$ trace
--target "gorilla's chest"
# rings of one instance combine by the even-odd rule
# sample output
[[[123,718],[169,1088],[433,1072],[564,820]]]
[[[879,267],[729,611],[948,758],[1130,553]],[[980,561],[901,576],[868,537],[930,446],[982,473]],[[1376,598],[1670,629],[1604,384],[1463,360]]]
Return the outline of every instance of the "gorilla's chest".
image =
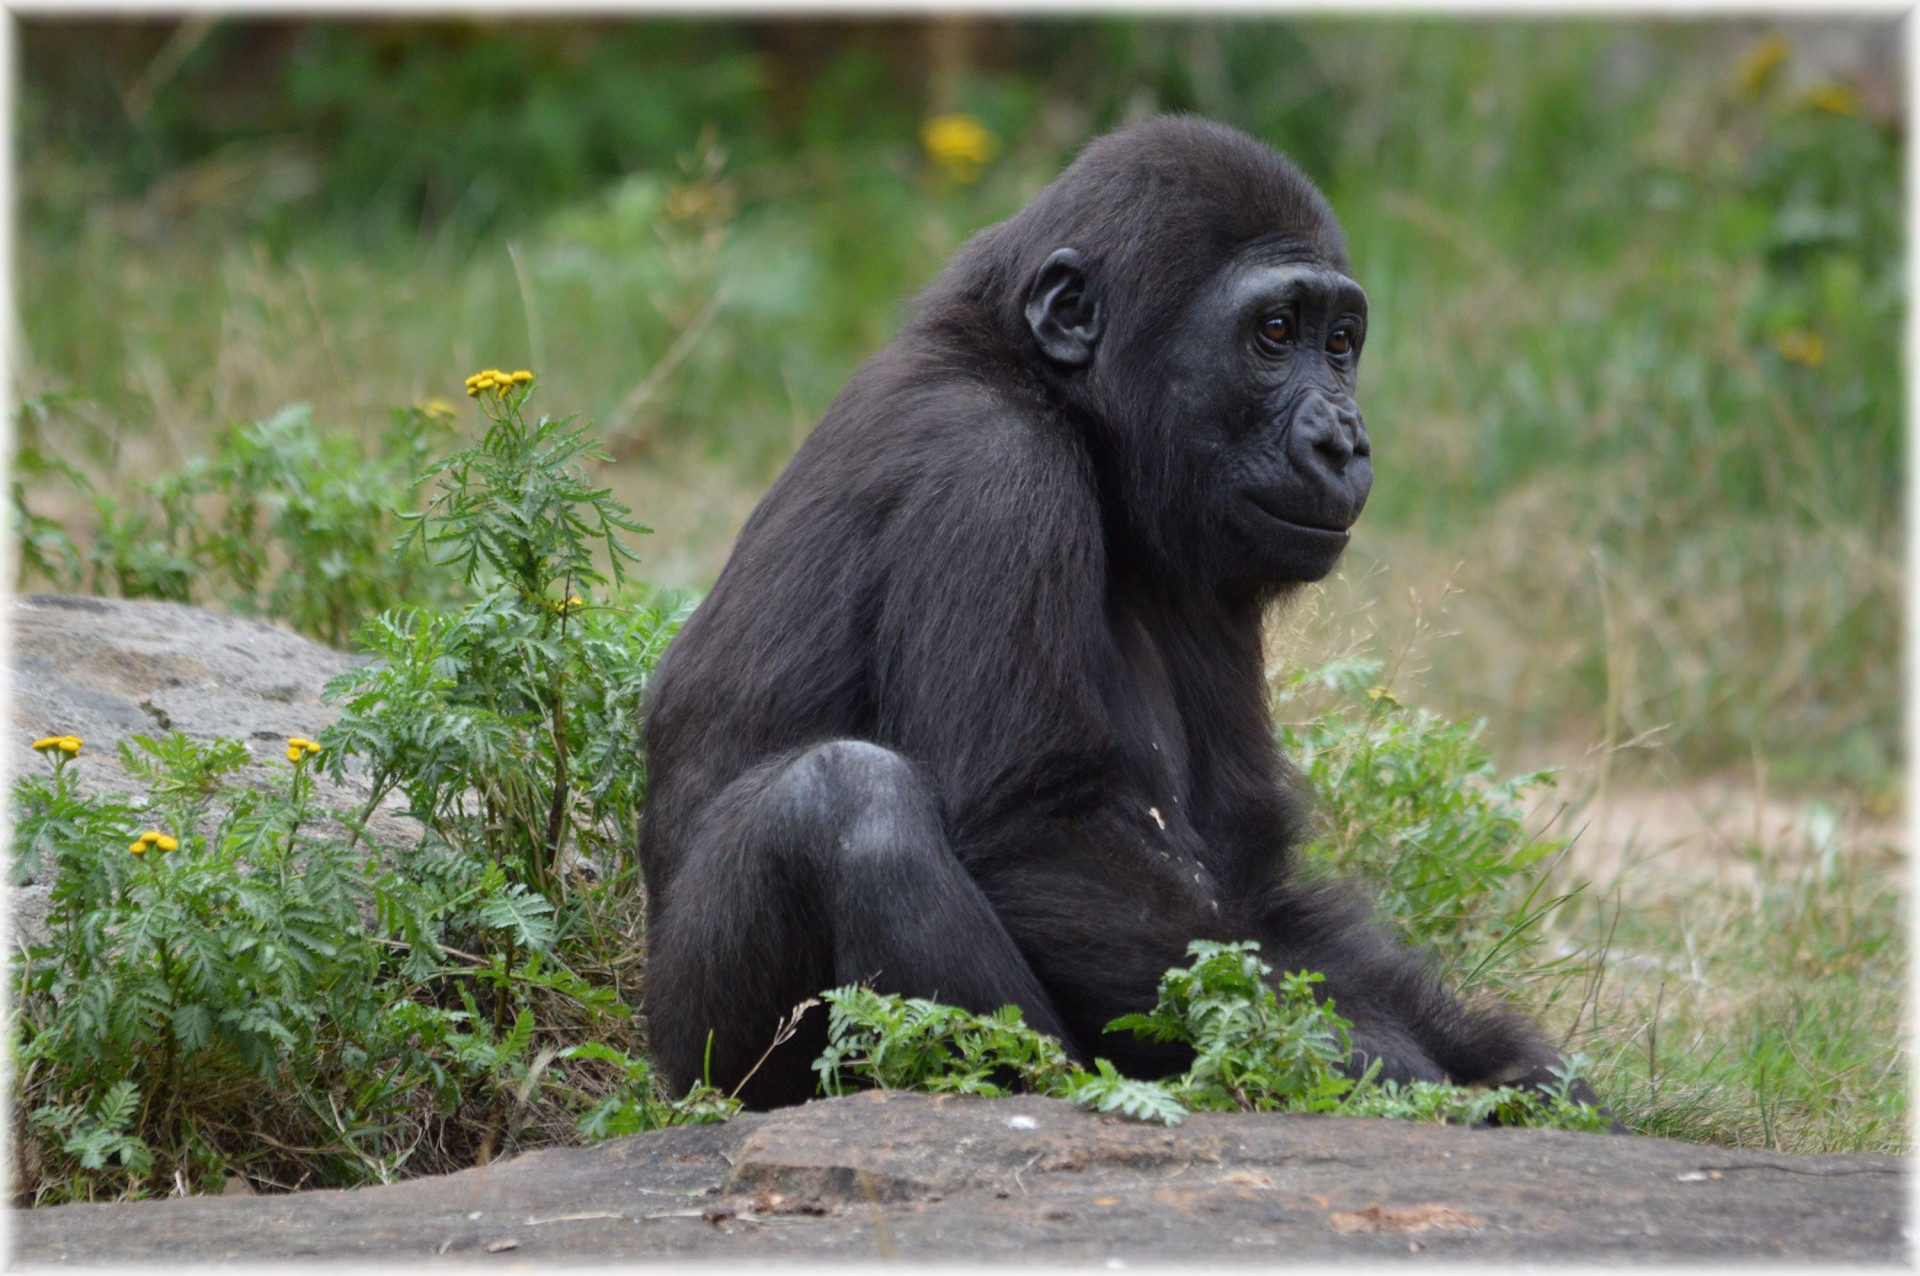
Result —
[[[1204,842],[1197,830],[1188,739],[1178,703],[1167,685],[1153,680],[1136,680],[1127,694],[1116,698],[1113,719],[1120,762],[1095,827],[1085,830],[1104,855],[1111,858],[1115,869],[1164,877],[1184,891],[1211,892],[1211,879],[1203,864]]]
[[[1193,707],[1183,704],[1165,645],[1137,621],[1128,620],[1116,626],[1117,659],[1105,683],[1110,729],[1121,762],[1116,784],[1159,831],[1191,827],[1193,797],[1191,739],[1187,717]]]

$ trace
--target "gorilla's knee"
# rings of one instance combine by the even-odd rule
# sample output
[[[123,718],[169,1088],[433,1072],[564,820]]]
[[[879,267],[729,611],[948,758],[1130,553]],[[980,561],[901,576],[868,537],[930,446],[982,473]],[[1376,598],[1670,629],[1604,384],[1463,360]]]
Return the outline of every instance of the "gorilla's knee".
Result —
[[[793,773],[818,778],[828,783],[851,783],[867,791],[876,791],[910,784],[918,786],[919,780],[912,763],[902,755],[880,745],[861,740],[846,739],[829,741],[809,748],[799,755],[790,768]]]
[[[791,759],[766,794],[782,808],[788,822],[827,835],[837,856],[889,856],[905,851],[911,855],[945,842],[937,802],[929,783],[911,761],[892,750],[861,740],[836,740],[813,746]]]

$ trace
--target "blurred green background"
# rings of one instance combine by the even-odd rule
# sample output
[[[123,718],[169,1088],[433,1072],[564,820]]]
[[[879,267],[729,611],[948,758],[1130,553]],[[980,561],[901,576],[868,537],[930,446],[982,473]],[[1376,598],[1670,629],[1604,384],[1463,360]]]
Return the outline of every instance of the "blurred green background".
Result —
[[[704,587],[718,570],[740,520],[858,362],[887,341],[907,300],[973,230],[1012,213],[1096,133],[1157,110],[1193,110],[1251,131],[1297,158],[1339,210],[1374,311],[1361,395],[1377,450],[1376,491],[1339,580],[1313,593],[1281,636],[1290,662],[1369,644],[1392,653],[1432,708],[1487,720],[1506,765],[1592,760],[1666,779],[1735,774],[1891,812],[1900,800],[1904,70],[1892,21],[1034,20],[18,19],[16,276],[24,439],[110,488],[180,464],[218,429],[304,400],[330,429],[376,433],[390,405],[461,399],[461,378],[483,366],[535,368],[546,411],[584,411],[616,457],[604,476],[657,532],[644,547],[655,580]],[[950,113],[978,122],[984,163],[924,143],[924,123]],[[29,499],[62,514],[52,486]]]

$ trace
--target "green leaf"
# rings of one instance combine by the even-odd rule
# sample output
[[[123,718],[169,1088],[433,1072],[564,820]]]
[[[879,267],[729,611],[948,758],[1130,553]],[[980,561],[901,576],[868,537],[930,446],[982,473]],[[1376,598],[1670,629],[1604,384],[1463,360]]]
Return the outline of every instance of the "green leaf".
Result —
[[[516,943],[540,953],[552,952],[556,934],[552,919],[553,905],[521,883],[508,884],[481,905],[479,916],[482,923],[490,927],[511,932]]]

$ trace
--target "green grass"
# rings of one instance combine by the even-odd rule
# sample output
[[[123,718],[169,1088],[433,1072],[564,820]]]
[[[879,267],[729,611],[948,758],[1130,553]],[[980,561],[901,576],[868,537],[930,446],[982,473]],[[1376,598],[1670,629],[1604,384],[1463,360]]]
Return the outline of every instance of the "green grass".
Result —
[[[980,114],[1004,145],[978,184],[956,184],[919,151],[924,76],[908,27],[845,28],[823,44],[755,42],[728,24],[632,24],[595,40],[548,28],[405,24],[364,39],[343,27],[304,47],[300,84],[237,111],[233,23],[194,48],[138,126],[95,120],[57,58],[25,58],[19,157],[20,390],[74,397],[22,438],[131,501],[138,481],[212,449],[217,431],[308,402],[318,429],[373,444],[396,406],[459,398],[459,379],[480,366],[535,367],[549,401],[581,406],[614,458],[594,474],[653,527],[641,573],[656,583],[704,588],[753,502],[853,368],[897,327],[901,305],[973,230],[1019,208],[1088,136],[1138,108],[1195,109],[1260,133],[1300,159],[1339,209],[1373,313],[1361,398],[1378,451],[1376,492],[1339,579],[1306,595],[1275,636],[1276,677],[1360,650],[1391,654],[1385,678],[1404,699],[1471,724],[1503,773],[1563,763],[1562,802],[1764,773],[1772,789],[1852,817],[1902,806],[1902,135],[1873,59],[1825,71],[1798,41],[1753,24],[1410,20],[1201,23],[1119,19],[1012,24],[958,78],[950,104]],[[1634,846],[1619,879],[1578,840],[1546,890],[1595,882],[1549,920],[1535,972],[1498,972],[1595,1058],[1599,1087],[1641,1129],[1795,1149],[1904,1146],[1904,853],[1851,833],[1828,845],[1770,832],[1717,849]],[[96,516],[69,488],[32,478],[29,504],[79,529]],[[365,121],[400,100],[421,124],[386,152]],[[1701,858],[1699,873],[1669,874],[1675,854]]]
[[[1704,870],[1668,848],[1644,845],[1628,856],[1616,881],[1599,881],[1555,925],[1555,939],[1588,945],[1600,958],[1558,1016],[1574,1036],[1601,1046],[1596,1076],[1620,1117],[1644,1133],[1801,1153],[1867,1150],[1905,1151],[1908,1139],[1906,1022],[1909,915],[1899,860],[1878,849],[1850,847],[1834,834],[1831,810],[1810,802],[1794,835],[1771,847],[1745,838],[1734,861]]]

